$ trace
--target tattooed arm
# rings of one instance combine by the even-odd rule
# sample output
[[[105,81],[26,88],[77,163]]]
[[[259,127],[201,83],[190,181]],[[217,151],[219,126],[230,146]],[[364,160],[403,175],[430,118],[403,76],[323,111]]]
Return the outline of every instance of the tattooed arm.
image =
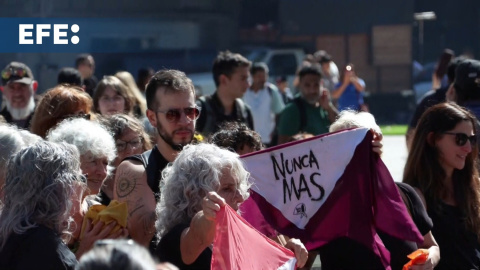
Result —
[[[152,191],[147,184],[147,178],[145,169],[141,163],[134,161],[128,160],[123,162],[118,166],[115,177],[114,198],[115,199],[121,202],[127,202],[128,208],[128,223],[127,227],[129,231],[131,238],[140,244],[148,248],[150,242],[155,232],[154,224],[156,219],[155,212],[156,202]]]

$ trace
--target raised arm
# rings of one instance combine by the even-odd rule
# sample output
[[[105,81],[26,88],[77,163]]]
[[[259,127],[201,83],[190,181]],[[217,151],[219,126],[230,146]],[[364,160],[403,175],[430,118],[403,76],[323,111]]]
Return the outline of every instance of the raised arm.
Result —
[[[195,215],[192,220],[189,228],[186,228],[182,234],[180,243],[181,255],[182,259],[185,264],[192,264],[205,249],[212,244],[215,236],[215,224],[216,212],[220,210],[221,206],[225,206],[225,200],[215,192],[209,192],[202,202],[202,210]]]
[[[127,227],[131,238],[143,246],[148,247],[155,233],[155,228],[154,226],[156,218],[155,211],[156,203],[154,195],[147,183],[147,178],[145,170],[142,164],[135,161],[128,160],[121,163],[117,169],[115,178],[114,195],[114,199],[115,199],[121,202],[127,202],[128,210],[128,223]]]

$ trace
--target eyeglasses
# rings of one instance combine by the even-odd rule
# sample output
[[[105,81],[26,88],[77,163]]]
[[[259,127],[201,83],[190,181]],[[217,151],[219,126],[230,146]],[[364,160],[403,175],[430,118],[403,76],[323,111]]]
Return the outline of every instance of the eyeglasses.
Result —
[[[119,152],[123,152],[127,147],[127,145],[130,145],[132,149],[136,149],[140,147],[142,143],[142,139],[140,137],[126,142],[125,142],[121,140],[118,140],[116,144],[117,150]]]
[[[166,111],[157,110],[156,112],[163,113],[165,114],[167,121],[172,122],[176,122],[180,121],[181,116],[183,110],[183,112],[190,121],[194,121],[197,120],[200,114],[200,108],[196,107],[188,107],[190,108],[176,109],[170,109]]]
[[[11,67],[2,71],[1,75],[3,80],[9,80],[12,76],[24,78],[27,74],[27,70],[23,68],[17,68]]]
[[[455,142],[457,146],[464,146],[468,140],[469,141],[470,141],[471,146],[472,145],[476,144],[477,140],[477,139],[476,135],[468,136],[467,134],[463,133],[444,132],[444,134],[451,135],[455,135]]]

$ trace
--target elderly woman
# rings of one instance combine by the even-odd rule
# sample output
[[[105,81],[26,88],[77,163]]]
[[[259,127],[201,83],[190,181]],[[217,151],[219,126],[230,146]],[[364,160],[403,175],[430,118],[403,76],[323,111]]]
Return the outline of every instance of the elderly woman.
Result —
[[[0,269],[73,269],[77,263],[75,256],[64,243],[62,238],[68,238],[70,223],[69,215],[74,195],[81,193],[85,186],[82,181],[83,177],[80,169],[79,156],[78,150],[73,146],[64,143],[58,144],[41,141],[29,147],[24,148],[11,158],[8,164],[5,191],[4,205],[0,217]]]
[[[110,117],[102,119],[102,122],[108,129],[113,136],[117,152],[117,155],[113,162],[113,166],[116,168],[121,162],[125,158],[132,155],[138,155],[152,148],[150,136],[146,133],[141,123],[135,118],[131,116],[123,114],[117,114]],[[108,205],[113,196],[113,191],[115,175],[115,170],[106,179],[96,200],[102,204]]]
[[[78,149],[80,153],[80,166],[87,179],[87,190],[81,200],[81,208],[76,211],[73,217],[77,224],[82,224],[84,216],[91,205],[96,204],[94,200],[94,196],[87,196],[98,194],[110,170],[109,165],[116,158],[116,153],[114,141],[107,129],[97,122],[87,120],[78,118],[63,121],[55,128],[51,130],[47,136],[48,140],[54,142],[66,142],[75,145]],[[73,234],[73,240],[70,244],[81,244],[79,241],[81,226],[77,226]],[[93,242],[79,247],[80,254],[90,248]],[[126,231],[119,230],[122,236]],[[113,221],[110,226],[115,226]]]
[[[185,147],[173,163],[163,171],[163,177],[164,185],[161,191],[161,198],[156,210],[158,218],[156,224],[157,231],[160,241],[157,247],[157,254],[161,260],[170,262],[182,269],[210,269],[210,264],[212,253],[211,247],[215,233],[215,219],[216,213],[223,206],[227,204],[235,210],[239,210],[239,205],[249,196],[248,191],[250,184],[248,180],[249,174],[244,168],[237,154],[210,144],[189,145]],[[299,266],[303,266],[307,257],[307,251],[297,239],[291,239],[285,246],[294,250]]]
[[[31,132],[38,135],[43,138],[45,138],[49,130],[57,125],[58,123],[67,118],[76,117],[90,119],[92,106],[93,102],[90,96],[77,86],[63,85],[59,85],[45,93],[43,97],[37,106],[30,128]]]
[[[87,183],[88,189],[85,195],[94,195],[98,193],[110,169],[109,164],[115,159],[116,155],[115,143],[111,135],[104,126],[96,122],[79,118],[62,121],[56,128],[51,130],[47,136],[47,140],[55,142],[59,142],[63,141],[75,145],[78,149],[80,153],[81,168],[83,173],[87,175]]]
[[[41,140],[41,138],[25,130],[19,130],[16,126],[5,124],[0,124],[0,201],[2,201],[3,195],[3,187],[5,183],[6,172],[7,162],[11,156],[18,152],[22,148]]]

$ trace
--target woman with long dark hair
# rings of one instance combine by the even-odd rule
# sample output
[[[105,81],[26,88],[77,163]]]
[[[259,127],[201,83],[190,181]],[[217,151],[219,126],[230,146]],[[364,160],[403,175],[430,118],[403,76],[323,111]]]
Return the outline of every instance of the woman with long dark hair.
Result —
[[[477,166],[478,156],[476,118],[465,109],[453,103],[442,103],[432,107],[425,112],[419,120],[407,161],[404,173],[404,181],[414,187],[425,203],[427,211],[433,222],[432,232],[440,247],[441,259],[436,269],[479,269],[480,265],[480,183]]]

